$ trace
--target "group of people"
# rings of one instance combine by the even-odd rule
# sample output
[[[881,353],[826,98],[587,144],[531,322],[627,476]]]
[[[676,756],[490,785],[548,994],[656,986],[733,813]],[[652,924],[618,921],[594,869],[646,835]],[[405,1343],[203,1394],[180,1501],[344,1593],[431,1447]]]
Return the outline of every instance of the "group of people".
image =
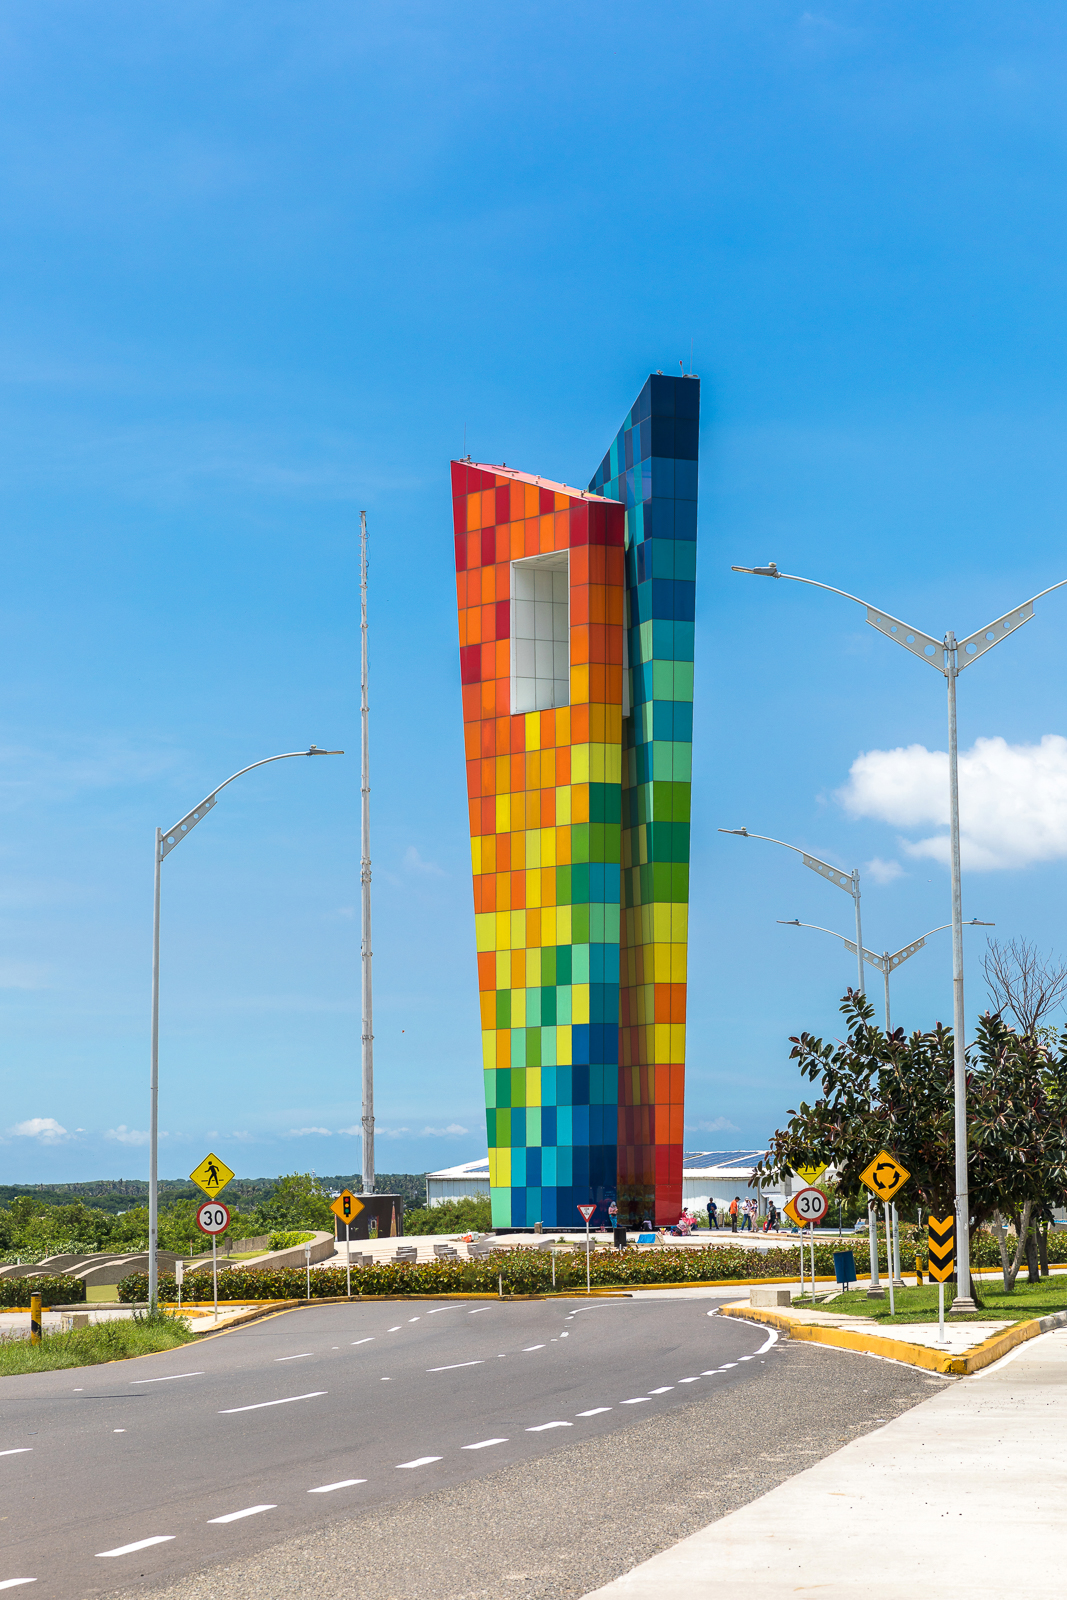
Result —
[[[730,1232],[757,1231],[758,1209],[756,1198],[751,1197],[741,1200],[739,1196],[735,1196],[728,1207],[724,1206],[721,1213],[713,1196],[708,1202],[708,1225],[710,1230],[718,1230],[729,1227]],[[768,1207],[762,1230],[766,1232],[776,1231],[780,1215],[773,1201],[768,1201]]]

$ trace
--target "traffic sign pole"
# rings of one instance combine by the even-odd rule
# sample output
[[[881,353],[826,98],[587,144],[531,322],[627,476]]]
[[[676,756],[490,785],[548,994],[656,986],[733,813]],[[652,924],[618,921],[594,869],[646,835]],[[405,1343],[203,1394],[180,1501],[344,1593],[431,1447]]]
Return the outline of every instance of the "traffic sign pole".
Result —
[[[893,1273],[893,1264],[892,1231],[890,1213],[891,1208],[889,1202],[884,1202],[887,1243],[887,1268],[889,1283],[889,1292],[891,1316],[895,1316],[895,1303]]]
[[[213,1234],[212,1239],[213,1269],[214,1320],[217,1321],[218,1311],[218,1295],[217,1290],[218,1286],[217,1271],[217,1236]]]

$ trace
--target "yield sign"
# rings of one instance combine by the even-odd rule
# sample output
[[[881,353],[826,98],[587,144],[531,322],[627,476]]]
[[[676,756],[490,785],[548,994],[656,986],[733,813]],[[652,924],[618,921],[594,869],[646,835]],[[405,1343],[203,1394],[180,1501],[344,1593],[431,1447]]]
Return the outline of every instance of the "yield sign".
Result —
[[[595,1204],[579,1204],[577,1208],[587,1224],[597,1209]]]
[[[910,1176],[910,1172],[906,1169],[887,1152],[883,1150],[877,1155],[860,1175],[860,1180],[884,1202],[891,1201]]]

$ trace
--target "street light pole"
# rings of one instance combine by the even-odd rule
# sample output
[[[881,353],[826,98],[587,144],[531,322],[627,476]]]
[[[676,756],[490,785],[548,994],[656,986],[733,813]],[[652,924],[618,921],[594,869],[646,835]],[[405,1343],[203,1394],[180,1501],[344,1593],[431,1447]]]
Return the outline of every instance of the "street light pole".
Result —
[[[748,838],[753,838],[775,843],[802,856],[803,863],[827,881],[842,889],[853,898],[856,924],[856,942],[854,948],[858,951],[863,951],[860,900],[860,875],[857,868],[851,874],[847,874],[811,855],[798,847],[770,837],[751,834],[745,827],[737,829],[718,828],[720,832]],[[865,992],[865,987],[862,955],[857,956],[858,971],[857,986],[859,992]]]
[[[375,1130],[373,1064],[371,897],[368,664],[368,631],[367,598],[368,563],[366,511],[361,511],[360,551],[361,657],[361,959],[362,979],[361,1026],[362,1128],[362,1188],[364,1195],[375,1192]]]
[[[215,805],[220,792],[237,778],[258,767],[275,761],[303,756],[344,754],[344,751],[326,751],[313,745],[306,751],[288,752],[255,762],[231,775],[173,827],[165,832],[157,827],[155,837],[151,1023],[149,1225],[149,1303],[152,1310],[156,1308],[158,1296],[158,1044],[161,868],[164,859]]]
[[[891,1030],[889,978],[891,973],[924,946],[926,940],[934,933],[949,928],[952,924],[945,924],[929,931],[920,938],[892,954],[887,951],[880,956],[864,948],[863,954],[865,961],[882,972],[884,980],[886,1026],[885,1030],[887,1037]],[[841,941],[850,952],[855,952],[856,945],[846,936],[820,926],[801,922],[797,919],[777,919],[780,925],[802,927],[824,932]],[[981,921],[975,917],[964,926],[995,926],[996,923]]]
[[[968,1314],[976,1309],[971,1293],[968,1152],[966,1113],[966,1074],[961,882],[960,871],[956,697],[956,679],[961,671],[1032,617],[1035,601],[1067,584],[1067,579],[1055,583],[960,642],[950,630],[941,642],[845,591],[822,582],[780,572],[774,561],[763,567],[731,567],[734,572],[799,582],[839,595],[866,608],[868,623],[933,667],[946,678],[948,698],[950,846],[952,889],[955,1143],[957,1291],[952,1310]]]

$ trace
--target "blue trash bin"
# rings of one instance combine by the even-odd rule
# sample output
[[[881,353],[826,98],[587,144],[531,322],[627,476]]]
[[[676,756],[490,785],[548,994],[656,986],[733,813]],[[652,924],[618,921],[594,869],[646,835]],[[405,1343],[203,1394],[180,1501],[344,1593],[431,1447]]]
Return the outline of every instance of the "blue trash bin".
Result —
[[[839,1251],[834,1253],[835,1276],[838,1284],[846,1288],[857,1281],[854,1252],[850,1251]]]

